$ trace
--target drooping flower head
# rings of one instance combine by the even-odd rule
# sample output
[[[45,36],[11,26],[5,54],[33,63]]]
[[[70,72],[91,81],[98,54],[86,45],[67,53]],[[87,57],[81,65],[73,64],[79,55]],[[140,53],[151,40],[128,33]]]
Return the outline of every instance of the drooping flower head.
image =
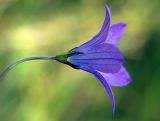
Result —
[[[114,116],[115,108],[115,102],[114,95],[112,91],[111,86],[115,86],[120,87],[128,85],[131,81],[131,79],[127,71],[123,66],[124,60],[123,56],[119,49],[118,50],[117,46],[124,33],[126,26],[126,24],[122,22],[117,23],[113,25],[111,25],[111,13],[109,8],[106,4],[105,9],[106,7],[106,14],[104,22],[100,32],[89,41],[85,43],[78,47],[72,49],[68,52],[64,54],[55,56],[32,57],[31,57],[20,60],[6,68],[1,74],[0,72],[0,77],[2,77],[10,70],[16,66],[16,65],[26,61],[35,60],[56,60],[62,63],[63,63],[67,64],[76,69],[80,69],[88,72],[92,74],[99,79],[102,84],[107,92],[109,96],[112,106],[112,112]]]
[[[124,33],[126,26],[126,24],[122,22],[117,23],[113,25],[111,25],[111,13],[109,8],[106,4],[105,9],[106,7],[106,14],[104,22],[100,32],[89,41],[85,43],[80,46],[75,48],[70,51],[67,58],[66,58],[64,63],[67,63],[74,68],[83,70],[93,74],[94,75],[98,78],[106,90],[109,96],[112,106],[112,112],[114,115],[115,109],[115,104],[114,95],[112,91],[111,86],[119,86],[119,87],[128,85],[131,81],[131,79],[127,71],[123,66],[124,60],[123,56],[119,49],[118,50],[117,46]],[[56,56],[57,60],[61,61],[62,60],[58,58],[61,56]]]

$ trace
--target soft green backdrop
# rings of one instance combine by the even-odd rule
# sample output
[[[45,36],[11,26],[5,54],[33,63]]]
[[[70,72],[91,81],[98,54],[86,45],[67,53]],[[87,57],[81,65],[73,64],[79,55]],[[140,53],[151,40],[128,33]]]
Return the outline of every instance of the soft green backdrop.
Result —
[[[105,13],[104,4],[106,3],[110,6],[112,13],[112,24],[122,20],[128,24],[126,32],[119,46],[123,53],[126,59],[126,67],[130,73],[134,81],[129,86],[121,88],[113,88],[116,100],[116,113],[114,121],[160,121],[160,21],[159,7],[160,3],[159,0],[102,0],[0,0],[0,70],[2,70],[8,65],[19,59],[31,56],[52,55],[58,54],[66,51],[87,41],[95,35],[100,29],[104,19]],[[18,66],[7,75],[0,83],[0,121],[112,121],[111,106],[109,99],[104,89],[98,80],[88,73],[70,68],[71,67],[56,62],[46,61],[31,61]]]

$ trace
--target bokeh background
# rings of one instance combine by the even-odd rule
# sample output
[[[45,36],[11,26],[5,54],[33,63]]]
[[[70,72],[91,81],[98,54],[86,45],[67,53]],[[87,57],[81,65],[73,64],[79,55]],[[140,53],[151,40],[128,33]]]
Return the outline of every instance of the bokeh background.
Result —
[[[127,60],[125,64],[133,79],[132,84],[122,88],[113,88],[116,100],[116,114],[114,118],[112,118],[111,107],[108,97],[104,89],[98,80],[90,74],[79,70],[75,70],[68,66],[57,62],[47,61],[32,61],[24,63],[18,66],[7,75],[0,83],[0,121],[113,121],[160,121],[160,36],[160,6],[159,8],[160,2],[159,0],[102,0],[0,0],[0,70],[2,70],[8,65],[20,59],[31,56],[54,55],[64,52],[89,40],[99,31],[104,20],[105,12],[104,4],[106,3],[110,6],[112,13],[112,24],[121,21],[125,21],[128,25],[125,34],[119,46]]]

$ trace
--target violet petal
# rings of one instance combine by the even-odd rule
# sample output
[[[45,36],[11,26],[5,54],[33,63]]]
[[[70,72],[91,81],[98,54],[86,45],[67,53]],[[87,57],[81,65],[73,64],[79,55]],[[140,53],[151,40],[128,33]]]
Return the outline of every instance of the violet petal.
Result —
[[[108,73],[116,73],[120,70],[121,66],[121,64],[93,64],[88,63],[84,64],[81,64],[77,65],[77,68],[81,68],[78,66],[83,66],[87,68],[94,68],[92,69],[97,70],[101,72]]]
[[[119,61],[113,60],[109,60],[107,59],[106,61],[103,59],[100,60],[100,59],[96,60],[70,60],[69,62],[73,65],[78,66],[76,67],[81,66],[83,66],[93,68],[94,70],[98,70],[105,73],[116,73],[120,70],[121,66],[121,63]]]
[[[89,41],[83,44],[79,47],[78,46],[77,51],[83,50],[83,49],[88,47],[102,42],[106,40],[107,38],[110,26],[111,13],[109,8],[106,4],[105,8],[106,6],[106,15],[102,28],[98,34]]]
[[[82,52],[81,50],[82,54],[75,55],[70,57],[70,60],[75,59],[98,59],[96,58],[103,59],[110,59],[123,61],[124,59],[122,54],[119,49],[115,46],[110,44],[109,44],[104,43],[100,44],[90,47],[86,50],[82,50]]]
[[[93,68],[94,70],[98,70],[103,72],[106,73],[116,73],[120,70],[122,63],[123,65],[124,60],[122,55],[117,47],[113,45],[103,43],[103,44],[98,45],[90,47],[91,48],[84,53],[71,56],[66,60],[73,65],[76,65],[77,67],[82,65],[85,66]]]
[[[91,63],[106,64],[112,64],[116,62],[118,62],[122,63],[124,59],[123,56],[118,53],[114,52],[107,53],[105,52],[98,52],[100,53],[96,52],[98,53],[93,53],[81,54],[72,56],[67,59],[72,62],[72,61],[76,61],[80,63],[85,63],[89,61]]]
[[[120,54],[121,54],[120,50],[114,45],[106,43],[102,43],[100,44],[94,45],[87,48],[85,48],[79,51],[79,52],[86,53],[91,53],[104,52],[116,52]],[[76,51],[78,51],[76,47],[75,50]]]
[[[93,74],[96,78],[100,80],[101,83],[104,87],[107,92],[112,105],[112,113],[114,117],[115,109],[115,103],[114,94],[110,86],[107,82],[105,78],[97,71],[93,70],[92,68],[88,68],[81,66],[81,69],[88,72]]]
[[[91,53],[89,54],[81,54],[72,56],[67,59],[67,61],[71,63],[73,65],[81,66],[85,66],[93,68],[94,70],[98,70],[101,71],[105,73],[116,73],[120,70],[122,63],[123,65],[123,60],[122,56],[116,53]]]
[[[110,27],[110,30],[107,38],[105,42],[105,43],[109,43],[114,45],[118,45],[118,44],[122,37],[125,31],[125,29],[127,25],[125,23],[121,22],[120,22],[116,24],[115,24]]]
[[[126,69],[122,66],[120,70],[119,71],[119,72],[113,74],[111,73],[106,73],[100,72],[101,75],[106,79],[108,83],[112,86],[120,87],[125,86],[131,83],[132,80]]]

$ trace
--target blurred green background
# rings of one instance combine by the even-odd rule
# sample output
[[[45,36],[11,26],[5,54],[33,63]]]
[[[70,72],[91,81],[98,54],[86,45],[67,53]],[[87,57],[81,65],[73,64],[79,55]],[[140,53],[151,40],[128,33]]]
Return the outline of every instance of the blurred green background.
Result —
[[[133,82],[129,86],[121,88],[113,88],[116,100],[116,114],[114,119],[112,118],[111,107],[108,96],[99,81],[90,74],[83,71],[75,70],[68,66],[56,62],[46,61],[35,61],[27,62],[18,66],[7,75],[0,83],[0,121],[113,121],[160,121],[160,36],[160,6],[160,0],[107,0],[109,1],[101,0],[0,0],[0,70],[2,70],[8,65],[20,59],[31,56],[54,55],[64,52],[87,41],[99,32],[103,22],[105,14],[104,4],[107,3],[109,5],[112,12],[112,24],[121,21],[125,21],[128,25],[125,34],[119,46],[127,60],[125,64],[133,79]]]

